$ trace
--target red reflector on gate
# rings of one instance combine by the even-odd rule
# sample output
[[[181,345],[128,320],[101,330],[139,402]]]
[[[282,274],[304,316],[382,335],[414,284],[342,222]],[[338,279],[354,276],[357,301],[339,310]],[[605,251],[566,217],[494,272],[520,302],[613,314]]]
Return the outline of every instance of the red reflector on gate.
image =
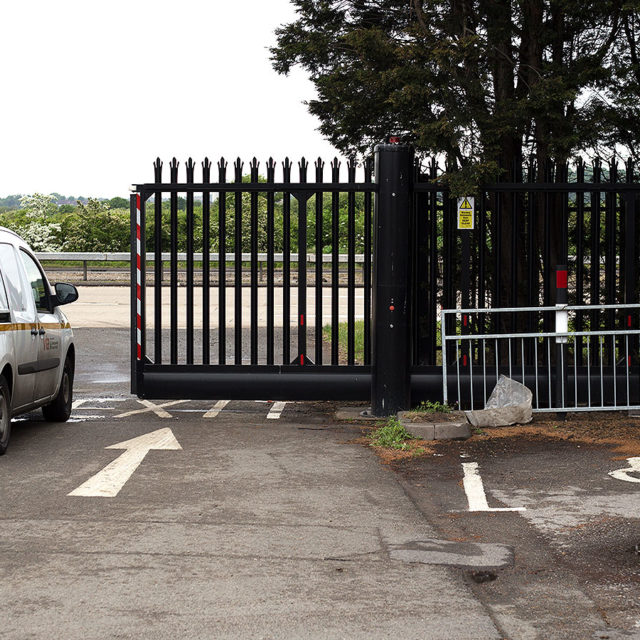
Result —
[[[390,138],[389,136],[389,143],[392,144],[396,144],[400,143],[400,137],[395,136],[391,136]]]
[[[300,316],[300,326],[304,326],[304,316],[302,313]]]
[[[465,355],[463,355],[463,366],[467,367],[467,356]]]
[[[566,289],[568,285],[568,272],[565,270],[558,270],[556,273],[556,287],[559,289]]]
[[[632,319],[630,314],[628,317],[628,327],[631,328],[632,326]]]
[[[468,317],[467,315],[463,315],[463,325],[466,327],[468,323]]]
[[[304,354],[300,354],[300,365],[303,366],[304,366]]]

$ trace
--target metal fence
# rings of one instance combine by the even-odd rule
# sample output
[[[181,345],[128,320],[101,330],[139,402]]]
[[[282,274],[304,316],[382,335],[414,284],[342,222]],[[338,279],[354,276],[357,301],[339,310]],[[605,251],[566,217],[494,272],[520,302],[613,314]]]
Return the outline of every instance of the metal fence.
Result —
[[[638,347],[640,330],[630,328],[640,312],[640,305],[558,305],[554,307],[443,310],[441,317],[443,396],[445,403],[455,403],[462,409],[482,409],[501,373],[527,386],[533,392],[533,410],[539,412],[596,411],[640,408],[640,364]],[[524,327],[522,331],[500,332],[501,321],[507,317],[517,326]],[[555,331],[543,331],[546,314],[555,316]],[[613,326],[608,324],[613,313]],[[576,331],[575,326],[588,327]],[[539,330],[529,331],[532,326]],[[626,328],[617,328],[623,323]]]

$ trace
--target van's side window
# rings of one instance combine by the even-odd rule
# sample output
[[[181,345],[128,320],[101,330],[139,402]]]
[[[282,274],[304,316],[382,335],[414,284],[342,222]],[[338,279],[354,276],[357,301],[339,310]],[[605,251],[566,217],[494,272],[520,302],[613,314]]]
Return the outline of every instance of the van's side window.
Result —
[[[5,285],[3,284],[2,269],[0,264],[0,322],[10,322],[9,306],[5,290]]]
[[[32,292],[36,307],[38,312],[50,312],[49,301],[46,291],[44,277],[38,266],[32,258],[23,251],[19,251],[20,255],[22,259],[25,269],[30,288]]]
[[[4,282],[6,287],[10,305],[14,311],[25,311],[27,308],[27,300],[25,297],[20,273],[14,249],[11,245],[4,243],[0,243],[0,268],[2,269]]]

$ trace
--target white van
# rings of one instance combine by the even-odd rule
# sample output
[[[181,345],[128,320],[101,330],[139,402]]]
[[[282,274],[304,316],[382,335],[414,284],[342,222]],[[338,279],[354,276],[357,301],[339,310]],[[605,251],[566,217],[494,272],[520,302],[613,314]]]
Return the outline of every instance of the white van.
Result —
[[[0,226],[0,455],[6,451],[10,436],[12,416],[42,407],[44,418],[50,421],[66,421],[71,413],[75,357],[73,333],[66,317],[59,307],[78,299],[78,291],[72,284],[59,283],[52,289],[38,260],[25,242],[15,233]]]

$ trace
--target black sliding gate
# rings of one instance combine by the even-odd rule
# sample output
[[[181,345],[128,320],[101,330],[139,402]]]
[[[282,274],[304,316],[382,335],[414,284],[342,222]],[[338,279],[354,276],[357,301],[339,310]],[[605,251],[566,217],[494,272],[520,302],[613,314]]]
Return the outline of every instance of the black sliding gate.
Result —
[[[425,168],[414,163],[411,149],[403,145],[378,145],[375,158],[358,167],[352,161],[342,168],[336,159],[327,168],[319,158],[312,167],[303,159],[295,168],[288,159],[278,166],[271,158],[262,171],[254,158],[246,172],[240,159],[230,168],[222,158],[214,168],[207,159],[198,167],[189,159],[183,182],[175,158],[169,166],[169,181],[164,183],[162,162],[156,160],[154,183],[135,185],[131,200],[132,224],[132,391],[141,397],[156,398],[370,400],[377,415],[385,415],[423,399],[442,400],[440,309],[526,307],[555,305],[555,267],[568,264],[570,304],[612,305],[637,303],[640,248],[640,186],[632,163],[621,174],[615,163],[605,168],[601,163],[522,168],[517,160],[502,182],[481,187],[475,195],[474,229],[458,231],[456,202],[443,184],[435,161]],[[501,314],[500,324],[487,325],[487,314],[472,314],[448,315],[446,334],[553,331],[553,313],[535,315]],[[573,331],[639,328],[638,318],[611,309],[604,313],[578,313]]]
[[[253,399],[367,399],[371,391],[371,311],[373,195],[377,187],[372,181],[373,161],[366,162],[358,183],[355,162],[347,165],[347,182],[340,182],[340,162],[333,160],[328,181],[323,160],[315,162],[313,181],[309,181],[309,164],[303,159],[295,169],[296,181],[292,182],[293,164],[287,159],[279,168],[271,158],[266,166],[266,179],[259,176],[259,164],[255,159],[250,163],[248,181],[241,160],[234,162],[232,179],[228,180],[227,162],[222,158],[214,169],[207,159],[201,164],[201,180],[195,182],[196,166],[190,159],[186,166],[186,182],[179,182],[176,159],[169,165],[170,181],[162,183],[163,166],[159,159],[155,163],[155,183],[135,186],[137,193],[132,198],[132,214],[135,218],[134,325],[133,391],[142,397]]]

